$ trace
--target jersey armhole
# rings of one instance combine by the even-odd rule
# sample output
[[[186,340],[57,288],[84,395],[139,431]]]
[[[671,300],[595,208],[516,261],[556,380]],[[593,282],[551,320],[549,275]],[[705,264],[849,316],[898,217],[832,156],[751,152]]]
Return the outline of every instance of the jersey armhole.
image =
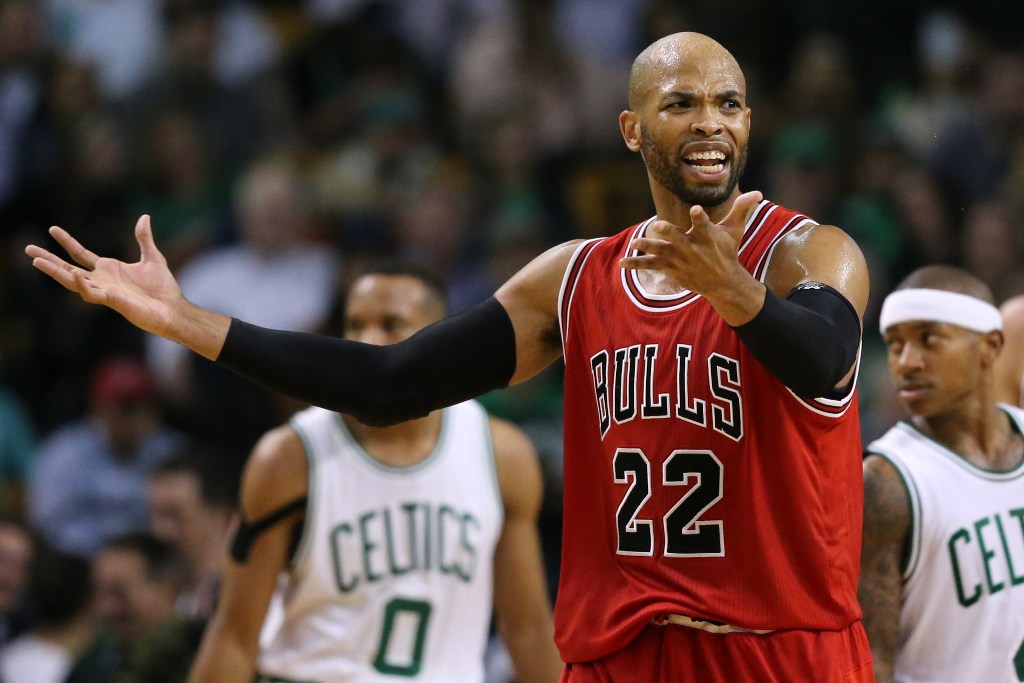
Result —
[[[910,528],[901,568],[904,583],[908,582],[913,576],[918,566],[921,552],[922,522],[921,515],[922,511],[920,497],[912,477],[902,463],[896,458],[880,450],[867,450],[864,456],[873,455],[881,458],[890,463],[898,474],[910,506]]]
[[[494,445],[494,441],[491,423],[489,415],[485,412],[483,417],[484,419],[484,436],[486,455],[488,462],[488,467],[498,510],[502,519],[500,523],[503,527],[505,515],[505,506],[501,490],[500,479],[498,471],[496,450]]]
[[[558,296],[558,306],[559,326],[561,334],[563,357],[565,353],[568,337],[572,301],[576,291],[576,286],[582,270],[594,246],[605,238],[592,238],[581,242],[570,258],[563,276]]]
[[[842,418],[853,404],[861,367],[861,359],[863,347],[861,343],[858,349],[854,364],[854,373],[848,385],[841,389],[833,389],[823,396],[814,398],[802,398],[787,387],[784,387],[791,398],[795,400],[813,414],[830,419]]]
[[[315,518],[320,497],[317,486],[316,465],[316,460],[310,439],[303,429],[293,421],[290,425],[298,435],[302,443],[303,454],[307,461],[307,500],[304,520],[300,531],[292,542],[292,554],[287,568],[291,571],[297,571],[304,566],[309,551]]]

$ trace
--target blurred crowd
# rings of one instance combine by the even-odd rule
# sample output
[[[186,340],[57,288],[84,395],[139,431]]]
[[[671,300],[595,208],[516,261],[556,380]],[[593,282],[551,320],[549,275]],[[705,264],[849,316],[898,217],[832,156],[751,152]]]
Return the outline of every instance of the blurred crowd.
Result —
[[[1024,4],[979,1],[968,6],[904,0],[682,3],[674,0],[0,0],[0,537],[0,682],[124,680],[180,680],[214,602],[240,466],[259,434],[286,419],[299,405],[246,383],[169,342],[148,338],[105,309],[84,304],[33,270],[21,251],[27,243],[47,244],[46,227],[58,223],[99,254],[136,260],[132,227],[141,213],[151,214],[155,236],[191,301],[270,328],[337,332],[343,285],[361,265],[389,255],[417,261],[446,276],[456,312],[481,300],[536,254],[566,239],[611,234],[653,213],[643,166],[623,145],[617,126],[632,58],[653,39],[682,29],[709,33],[736,54],[746,73],[754,125],[744,187],[851,233],[867,254],[873,275],[860,382],[864,437],[875,437],[902,416],[889,387],[876,321],[878,303],[901,276],[926,262],[963,265],[990,284],[999,300],[1024,292],[1024,50],[1019,36]],[[553,585],[557,574],[561,453],[559,368],[531,382],[484,398],[490,409],[523,425],[543,454],[548,486],[544,535]]]

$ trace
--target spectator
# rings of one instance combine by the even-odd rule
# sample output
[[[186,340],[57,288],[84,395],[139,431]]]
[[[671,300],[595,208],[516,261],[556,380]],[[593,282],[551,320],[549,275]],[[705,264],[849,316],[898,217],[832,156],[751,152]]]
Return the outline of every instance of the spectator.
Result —
[[[136,203],[151,214],[155,223],[161,225],[161,233],[169,245],[168,260],[173,270],[178,271],[193,257],[212,246],[226,235],[230,211],[230,189],[206,140],[199,122],[194,115],[180,111],[166,111],[159,114],[151,122],[145,138],[143,168],[144,188]]]
[[[987,201],[972,205],[966,213],[960,248],[963,262],[971,273],[975,274],[992,289],[996,301],[1002,301],[1016,294],[1024,293],[1024,274],[1019,267],[1022,245],[1018,221],[1005,205],[995,201]]]
[[[273,42],[261,19],[242,3],[215,3],[202,0],[164,0],[162,34],[167,56],[164,67],[157,77],[150,79],[126,101],[123,108],[131,128],[140,134],[159,113],[172,109],[187,111],[200,122],[203,137],[209,140],[214,152],[229,168],[239,169],[256,156],[289,140],[292,127],[291,104],[283,83],[273,68],[276,61],[276,47],[268,47],[264,56],[251,61],[244,42],[264,37]],[[230,41],[240,41],[237,57],[220,61],[221,52]],[[248,16],[237,23],[225,19],[225,12],[243,11]]]
[[[98,552],[92,565],[92,573],[96,600],[95,609],[100,629],[98,635],[70,673],[65,683],[91,683],[113,681],[124,668],[132,650],[152,631],[174,619],[174,601],[181,579],[181,565],[173,549],[146,532],[139,532],[108,539]]]
[[[28,474],[31,454],[35,446],[35,429],[26,411],[17,395],[5,388],[0,387],[0,514],[23,515],[25,481]]]
[[[184,585],[178,596],[176,612],[181,616],[207,620],[212,614],[216,601],[227,555],[228,539],[235,506],[234,479],[218,460],[217,455],[195,443],[182,450],[182,454],[162,464],[150,477],[149,496],[153,534],[178,552],[184,562]]]
[[[182,290],[190,299],[239,318],[256,319],[276,329],[310,331],[318,328],[328,315],[339,270],[339,258],[332,249],[314,241],[313,207],[305,179],[288,159],[273,157],[259,162],[246,172],[236,189],[235,197],[240,243],[208,251],[192,260],[181,272]],[[149,337],[148,358],[163,391],[190,430],[229,445],[230,450],[245,453],[261,432],[293,412],[295,404],[279,404],[276,397],[237,379],[188,353],[182,346]]]
[[[140,360],[127,357],[109,357],[98,366],[91,385],[88,415],[61,428],[42,443],[35,455],[28,493],[30,523],[50,543],[62,551],[90,558],[110,537],[149,527],[149,517],[146,496],[147,477],[154,468],[171,456],[179,436],[163,424],[154,381]]]
[[[41,102],[43,86],[41,69],[45,55],[44,20],[36,3],[26,0],[6,0],[0,3],[0,209],[16,210],[15,205],[22,199],[29,170],[26,156],[30,131],[37,108]]]
[[[20,523],[8,518],[0,517],[0,645],[4,644],[16,637],[28,626],[29,617],[26,611],[25,601],[28,591],[30,565],[33,560],[33,544],[26,528]]]
[[[0,649],[0,680],[7,682],[62,683],[96,636],[96,626],[89,609],[91,590],[88,562],[78,557],[60,552],[44,545],[37,548],[33,566],[30,593],[35,611],[36,620],[32,628]]]

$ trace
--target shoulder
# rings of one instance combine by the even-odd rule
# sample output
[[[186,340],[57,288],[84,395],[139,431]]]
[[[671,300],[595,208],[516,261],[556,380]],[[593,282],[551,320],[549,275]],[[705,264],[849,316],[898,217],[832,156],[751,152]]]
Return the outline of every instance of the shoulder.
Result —
[[[550,248],[536,257],[508,280],[496,293],[500,301],[518,296],[526,295],[530,297],[554,300],[557,296],[565,273],[574,256],[582,245],[592,240],[577,239],[566,242]]]
[[[522,430],[509,422],[489,415],[489,422],[494,450],[495,463],[502,499],[506,508],[539,508],[543,488],[541,470],[537,454],[533,444]]]
[[[861,315],[866,308],[869,289],[868,266],[863,253],[853,238],[840,228],[833,225],[808,223],[794,229],[779,241],[766,274],[765,282],[777,295],[785,297],[793,287],[803,282],[818,281],[828,285],[840,292],[850,301]]]
[[[867,266],[862,252],[854,239],[842,229],[835,225],[825,224],[806,223],[788,232],[780,241],[776,249],[777,254],[803,259],[813,258],[828,259],[834,262],[845,260],[853,260],[852,265]]]
[[[258,519],[308,493],[308,464],[302,440],[294,429],[289,426],[281,426],[264,434],[251,452],[243,474],[240,505],[247,519]]]

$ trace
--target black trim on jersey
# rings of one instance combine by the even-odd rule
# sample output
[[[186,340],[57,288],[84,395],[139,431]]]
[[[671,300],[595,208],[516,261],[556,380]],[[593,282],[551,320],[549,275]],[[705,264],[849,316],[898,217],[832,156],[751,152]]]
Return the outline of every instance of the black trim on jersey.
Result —
[[[256,522],[252,523],[247,522],[243,516],[240,520],[238,527],[230,546],[230,555],[235,562],[242,564],[248,561],[251,548],[258,536],[282,520],[298,512],[306,509],[308,496],[303,496],[288,503]],[[296,550],[301,533],[293,534],[289,556],[293,556]]]

